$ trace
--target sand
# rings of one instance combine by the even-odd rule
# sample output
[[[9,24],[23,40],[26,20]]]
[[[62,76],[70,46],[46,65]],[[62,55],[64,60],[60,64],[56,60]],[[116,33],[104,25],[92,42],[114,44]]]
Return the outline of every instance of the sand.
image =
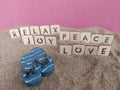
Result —
[[[62,55],[58,53],[58,46],[42,46],[54,60],[55,64],[55,69],[54,73],[50,76],[43,79],[43,83],[37,86],[33,87],[29,87],[24,84],[21,80],[20,73],[20,63],[19,63],[21,56],[27,53],[34,47],[39,47],[36,45],[32,45],[24,46],[21,38],[15,39],[11,39],[8,30],[0,31],[0,90],[120,90],[120,35],[110,32],[104,29],[95,27],[93,28],[85,28],[81,29],[67,28],[63,27],[60,29],[64,30],[68,30],[73,31],[71,30],[84,31],[88,31],[100,33],[111,34],[115,34],[115,37],[112,45],[112,49],[110,54],[111,55],[106,57],[102,56],[90,56],[84,55],[80,56],[76,55]]]

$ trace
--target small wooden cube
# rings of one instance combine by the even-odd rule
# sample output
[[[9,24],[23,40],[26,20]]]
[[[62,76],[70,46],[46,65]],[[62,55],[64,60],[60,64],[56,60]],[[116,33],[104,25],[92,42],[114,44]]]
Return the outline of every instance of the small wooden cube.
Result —
[[[73,54],[83,55],[85,50],[85,45],[73,45]]]
[[[39,35],[40,33],[39,26],[30,26],[30,31],[32,35]]]
[[[22,36],[26,35],[30,35],[29,27],[21,27],[20,30],[20,32]]]
[[[33,37],[32,35],[28,35],[26,36],[22,36],[22,38],[24,45],[31,45],[32,44],[33,46],[34,42]]]
[[[91,32],[82,32],[81,35],[80,41],[81,39],[81,41],[86,43],[90,43],[91,39]]]
[[[69,40],[70,34],[69,36],[69,32],[65,31],[61,31],[59,37],[60,35],[60,40]]]
[[[114,37],[114,35],[103,35],[102,41],[103,43],[111,45],[113,41]]]
[[[60,32],[60,25],[52,25],[50,26],[51,34],[59,34]]]
[[[70,32],[70,40],[73,41],[80,41],[80,32]]]
[[[46,45],[57,45],[57,42],[56,37],[45,37],[46,43]]]
[[[9,31],[11,36],[11,38],[16,38],[20,37],[20,34],[18,29],[13,29]]]
[[[41,34],[46,35],[50,35],[50,28],[47,24],[46,26],[40,26],[40,28]]]
[[[100,45],[98,51],[98,55],[107,56],[108,56],[111,50],[111,46],[108,46]]]
[[[62,54],[66,54],[71,55],[72,46],[68,45],[60,45],[60,53]]]
[[[40,45],[45,45],[45,37],[43,36],[34,36],[35,44]]]
[[[92,34],[91,37],[91,41],[92,43],[96,43],[100,44],[102,41],[102,36],[104,35],[100,34]]]
[[[85,55],[97,55],[98,49],[97,51],[98,47],[96,46],[90,45],[86,45],[85,48]]]

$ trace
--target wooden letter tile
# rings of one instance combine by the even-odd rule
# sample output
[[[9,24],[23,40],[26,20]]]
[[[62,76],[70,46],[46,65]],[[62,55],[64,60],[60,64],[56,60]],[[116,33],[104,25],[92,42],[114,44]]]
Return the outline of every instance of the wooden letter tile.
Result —
[[[97,51],[98,47],[96,46],[91,46],[93,45],[89,46],[86,45],[85,48],[85,54],[88,55],[97,55],[98,49]]]
[[[20,30],[20,32],[22,36],[26,35],[30,35],[29,27],[21,27]]]
[[[60,45],[60,53],[62,54],[66,54],[71,55],[71,52],[72,46],[68,45]]]
[[[111,46],[105,46],[101,45],[100,47],[99,45],[98,54],[98,55],[107,56],[108,56],[111,50]]]
[[[20,37],[20,33],[19,33],[18,29],[13,29],[9,31],[11,36],[11,38],[16,38]]]
[[[82,32],[81,35],[81,41],[86,43],[90,43],[91,39],[91,33],[89,32]]]
[[[31,35],[26,36],[28,35],[24,36],[22,36],[23,41],[24,45],[27,45],[34,44],[33,36]]]
[[[70,40],[73,41],[80,41],[80,32],[70,32]]]
[[[102,42],[106,44],[110,44],[111,46],[114,36],[115,35],[104,35],[102,41]]]
[[[73,54],[83,55],[84,53],[85,45],[73,45]]]
[[[69,32],[65,31],[61,31],[60,34],[60,40],[69,40],[69,35],[70,37]]]
[[[30,26],[30,31],[32,35],[39,35],[40,33],[39,26]]]
[[[40,26],[40,28],[41,34],[46,35],[50,35],[50,28],[47,24],[47,26]]]
[[[57,45],[56,37],[45,37],[46,41],[46,45]]]
[[[35,44],[40,45],[45,45],[45,37],[43,36],[34,36]]]
[[[59,34],[60,32],[60,25],[52,25],[50,26],[51,32],[51,34]]]
[[[91,39],[92,44],[93,43],[97,43],[100,44],[102,40],[102,36],[104,35],[100,34],[92,34]]]

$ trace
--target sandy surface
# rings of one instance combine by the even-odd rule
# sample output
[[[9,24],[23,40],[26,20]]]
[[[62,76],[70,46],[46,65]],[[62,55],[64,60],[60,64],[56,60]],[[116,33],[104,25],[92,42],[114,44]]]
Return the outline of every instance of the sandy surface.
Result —
[[[58,46],[42,46],[54,60],[55,62],[55,71],[50,77],[44,78],[43,83],[37,86],[33,87],[29,87],[25,85],[21,82],[20,71],[20,64],[19,62],[22,55],[30,51],[32,48],[38,46],[36,45],[24,46],[21,38],[15,39],[11,39],[8,31],[0,31],[0,90],[120,90],[120,35],[116,34],[112,45],[112,51],[110,55],[111,56],[106,57],[98,56],[88,56],[82,55],[84,56],[72,55],[62,55],[58,53]],[[75,30],[84,31],[82,30],[100,33],[105,33],[107,34],[112,33],[103,29],[95,28],[75,29],[66,28],[62,27],[62,30]]]

